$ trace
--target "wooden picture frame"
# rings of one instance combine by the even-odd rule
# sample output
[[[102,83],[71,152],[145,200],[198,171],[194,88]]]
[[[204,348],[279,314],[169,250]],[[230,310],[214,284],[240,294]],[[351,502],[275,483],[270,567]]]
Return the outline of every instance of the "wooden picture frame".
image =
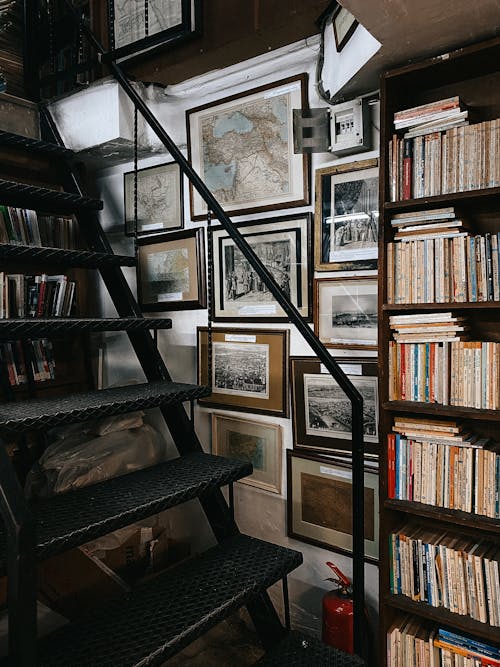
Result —
[[[189,157],[195,171],[199,174],[226,212],[232,215],[251,213],[309,205],[310,155],[294,153],[293,140],[293,108],[307,109],[307,74],[301,74],[240,93],[187,111],[186,116]],[[207,212],[206,205],[190,184],[191,216],[193,220],[205,219]]]
[[[370,159],[317,169],[315,173],[315,271],[346,271],[376,269],[378,253],[378,196],[379,192],[378,177],[379,159]]]
[[[209,377],[208,327],[197,327],[198,367],[198,384],[207,385],[212,380],[212,394],[206,398],[199,399],[199,405],[284,417],[288,417],[288,380],[289,330],[281,330],[217,328],[212,330],[212,378]]]
[[[137,232],[138,236],[183,228],[183,177],[179,165],[173,161],[137,170]],[[125,236],[135,236],[135,213],[134,206],[135,172],[131,171],[124,174],[124,204]]]
[[[312,316],[312,286],[311,241],[312,215],[308,213],[274,218],[263,221],[240,223],[237,228],[275,278],[279,285],[291,296],[291,300],[305,319],[310,320]],[[214,287],[214,297],[212,315],[214,321],[225,322],[289,322],[285,314],[224,229],[219,225],[213,229]]]
[[[320,547],[348,555],[352,554],[352,470],[349,463],[326,457],[298,453],[292,450],[287,450],[287,536]],[[379,530],[378,470],[371,467],[365,467],[365,561],[373,563],[378,563],[379,545],[378,540]]]
[[[351,404],[338,385],[316,357],[290,357],[290,376],[292,403],[293,445],[296,450],[314,450],[329,455],[333,454],[345,456],[350,455],[352,446],[350,434],[352,421]],[[377,459],[379,451],[378,416],[378,363],[376,358],[358,357],[337,359],[340,366],[364,398],[364,446],[366,459]]]
[[[313,316],[315,333],[327,348],[371,349],[377,350],[377,332],[378,308],[377,297],[378,291],[377,276],[371,277],[348,276],[314,279],[314,312]]]
[[[253,465],[253,474],[240,480],[240,482],[274,493],[280,494],[282,483],[282,427],[272,423],[240,418],[212,413],[212,449],[214,454],[230,458],[248,461]]]
[[[148,312],[206,308],[206,282],[204,228],[194,228],[168,234],[138,238],[137,279],[138,300],[142,310]]]
[[[340,52],[345,46],[353,34],[358,24],[357,19],[345,8],[339,5],[338,6],[333,16],[332,23],[336,47],[337,52]]]

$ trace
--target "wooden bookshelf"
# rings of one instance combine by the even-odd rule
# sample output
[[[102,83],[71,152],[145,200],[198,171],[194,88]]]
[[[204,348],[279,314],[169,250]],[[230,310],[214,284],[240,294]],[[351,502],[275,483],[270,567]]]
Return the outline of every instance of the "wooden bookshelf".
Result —
[[[386,643],[387,631],[396,620],[407,614],[471,635],[495,645],[500,645],[500,629],[448,611],[390,593],[389,536],[407,522],[417,526],[445,529],[460,535],[466,533],[496,542],[500,540],[500,521],[483,516],[412,502],[388,498],[387,453],[387,435],[392,431],[394,416],[403,414],[437,418],[446,417],[464,419],[471,422],[472,428],[481,435],[500,441],[500,411],[482,410],[456,406],[388,400],[389,373],[388,360],[388,346],[391,335],[388,318],[394,314],[467,311],[477,340],[500,341],[500,302],[388,304],[387,283],[386,244],[394,240],[394,230],[389,222],[394,214],[452,206],[471,223],[471,233],[478,234],[484,231],[500,231],[500,187],[468,191],[390,202],[389,163],[389,143],[394,133],[394,112],[458,95],[471,112],[471,123],[500,118],[500,37],[480,44],[470,46],[445,55],[386,72],[381,78],[381,139],[379,283],[379,382],[380,416],[379,424],[381,448],[380,465],[380,658],[378,664],[387,666]]]

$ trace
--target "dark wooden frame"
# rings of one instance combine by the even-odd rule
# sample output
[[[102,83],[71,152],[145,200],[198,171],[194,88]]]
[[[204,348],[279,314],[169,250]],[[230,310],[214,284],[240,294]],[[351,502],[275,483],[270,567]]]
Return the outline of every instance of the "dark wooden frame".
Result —
[[[357,19],[353,16],[353,22],[344,36],[340,41],[337,33],[336,23],[336,19],[343,9],[347,10],[340,5],[338,5],[333,15],[332,20],[332,24],[337,52],[339,52],[343,49],[350,39],[357,27],[359,23]]]
[[[303,317],[307,321],[312,321],[312,283],[313,273],[311,257],[312,241],[312,213],[304,213],[245,222],[235,226],[246,237],[245,228],[253,227],[262,229],[262,233],[272,233],[277,230],[272,228],[279,223],[290,222],[289,228],[277,231],[288,231],[293,228],[293,221],[306,219],[306,236],[305,240],[306,246],[307,266],[300,265],[299,271],[303,274],[300,281],[299,292],[296,296],[296,302],[300,301],[297,297],[301,294],[304,280],[307,294],[307,314]],[[214,276],[219,272],[219,294],[215,293],[212,303],[212,319],[217,322],[288,322],[286,315],[280,316],[249,315],[245,316],[227,316],[217,315],[217,304],[222,301],[220,291],[225,286],[222,277],[222,265],[217,262],[217,257],[221,258],[221,253],[216,252],[217,239],[215,233],[223,231],[223,226],[217,226],[213,228],[214,234]],[[219,243],[224,239],[229,238],[226,232],[218,237]],[[214,279],[214,292],[215,290],[215,277]],[[256,232],[251,234],[256,237]]]
[[[302,535],[294,531],[293,526],[293,511],[294,491],[292,481],[292,459],[300,459],[314,462],[327,467],[336,467],[351,470],[351,466],[349,462],[335,457],[330,457],[299,452],[287,448],[287,536],[305,543],[350,556],[352,556],[352,550],[344,547],[307,536]],[[375,516],[378,509],[378,504],[376,494],[374,494],[374,522],[375,544],[378,537],[376,529],[377,523]],[[378,558],[365,554],[364,561],[370,563],[378,565]],[[378,468],[365,466],[364,471],[369,474],[379,475]],[[335,513],[338,509],[332,506],[331,511]],[[378,540],[379,549],[380,547],[380,541]]]
[[[124,230],[125,236],[144,236],[169,232],[174,230],[183,229],[184,225],[184,198],[183,194],[184,186],[184,177],[178,164],[174,161],[153,165],[143,168],[137,170],[138,183],[137,187],[139,188],[139,173],[163,167],[176,166],[179,173],[179,218],[180,224],[172,227],[168,227],[145,230],[134,230],[135,222],[133,218],[129,221],[127,217],[127,176],[135,174],[134,170],[123,173],[123,191],[124,213]],[[132,216],[135,214],[132,210]]]
[[[190,115],[213,107],[217,107],[251,95],[298,82],[301,86],[301,105],[303,110],[308,109],[308,96],[307,91],[308,75],[304,73],[241,92],[213,102],[186,110],[186,123],[189,161],[193,162],[193,155],[190,119]],[[305,153],[302,156],[302,172],[303,198],[279,203],[273,203],[238,209],[233,209],[229,207],[224,207],[230,215],[234,216],[260,212],[267,212],[280,209],[309,205],[310,201],[310,155]],[[194,193],[192,184],[190,184],[190,204],[191,218],[196,221],[205,219],[207,214],[194,214]],[[293,122],[291,115],[289,120],[292,127]]]
[[[321,315],[319,307],[319,292],[321,284],[334,283],[339,283],[349,281],[371,281],[377,283],[377,276],[343,276],[341,277],[331,277],[314,279],[314,283],[313,290],[314,294],[313,305],[313,317],[315,334],[319,337],[320,328],[319,323],[319,319]],[[323,345],[328,348],[367,350],[378,350],[378,344],[341,343],[334,343],[322,340]]]
[[[304,373],[321,374],[321,363],[316,357],[291,357],[290,359],[290,377],[292,405],[293,448],[301,451],[315,451],[326,455],[349,456],[352,448],[351,439],[331,438],[324,436],[307,434],[305,424],[304,385]],[[378,363],[376,357],[354,357],[337,359],[342,368],[348,365],[357,365],[361,366],[362,373],[359,377],[378,377]],[[364,440],[366,459],[378,459],[380,444],[380,438],[378,443],[368,442]],[[375,418],[378,420],[378,413]]]
[[[259,344],[259,336],[274,337],[280,340],[281,356],[279,363],[281,377],[276,380],[277,388],[273,393],[273,398],[263,399],[253,398],[246,402],[243,397],[235,396],[234,400],[228,399],[224,400],[224,394],[211,393],[210,397],[199,399],[199,405],[204,406],[279,417],[288,417],[289,405],[288,384],[289,330],[251,329],[236,329],[228,327],[217,327],[212,330],[212,339],[214,343],[218,334],[256,337],[255,344]],[[208,339],[208,327],[197,327],[197,376],[199,384],[209,384],[208,364],[209,356],[207,347]],[[274,401],[278,404],[276,408],[265,407],[265,402],[269,402]],[[270,348],[269,360],[270,364],[273,356]],[[202,335],[206,336],[206,343],[201,341]],[[270,367],[268,372],[272,372]]]
[[[137,276],[137,285],[138,301],[143,311],[150,312],[195,309],[205,309],[207,304],[206,283],[205,250],[205,233],[203,228],[193,228],[167,234],[160,234],[152,236],[142,237],[137,240],[138,249],[136,270]],[[142,284],[141,271],[141,248],[147,246],[151,246],[185,239],[194,239],[196,255],[195,261],[196,267],[196,278],[198,298],[190,300],[168,301],[151,303],[145,300]]]

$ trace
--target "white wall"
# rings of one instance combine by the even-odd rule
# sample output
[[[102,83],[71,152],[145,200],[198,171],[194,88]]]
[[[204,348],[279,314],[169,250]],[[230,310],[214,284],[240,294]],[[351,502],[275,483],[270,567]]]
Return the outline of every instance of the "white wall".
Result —
[[[276,495],[242,484],[236,484],[235,492],[237,521],[243,532],[301,550],[304,556],[304,564],[290,576],[290,588],[294,626],[313,632],[320,631],[321,596],[330,586],[323,580],[330,575],[324,561],[333,560],[347,575],[351,574],[351,560],[347,557],[286,538],[286,457],[283,456],[282,495]],[[307,72],[309,76],[309,102],[312,107],[327,105],[317,96],[315,85],[315,61],[319,41],[315,38],[224,70],[218,71],[167,89],[162,115],[166,120],[165,128],[186,154],[185,110],[266,83],[276,81],[297,73]],[[196,327],[208,323],[206,310],[164,313],[173,320],[173,330],[159,333],[159,348],[174,379],[179,381],[196,382]],[[133,168],[131,163],[99,171],[97,175],[98,194],[105,202],[102,220],[105,229],[112,231],[123,224],[123,173]],[[120,382],[124,377],[141,376],[135,358],[128,342],[121,337],[108,338],[106,355],[107,383]],[[198,510],[192,503],[187,513],[181,508],[175,516],[183,518],[184,532],[196,535],[195,547],[209,540],[209,533],[192,524],[201,520]],[[372,618],[377,606],[378,571],[374,565],[366,565],[366,595]],[[212,411],[196,407],[196,429],[207,451],[211,448],[210,418]],[[255,419],[277,423],[282,425],[284,448],[293,448],[291,419],[276,419],[251,415]],[[293,328],[291,334],[291,355],[311,355],[310,350]],[[335,160],[331,154],[317,154],[312,157],[313,170],[321,166],[352,161],[353,157]],[[117,252],[133,252],[132,243],[119,232],[110,236]],[[185,183],[185,228],[198,227],[203,223],[191,223],[188,200],[188,187]],[[265,218],[304,211],[314,211],[312,203],[306,207],[265,214]],[[372,107],[374,117],[373,124],[374,146],[378,145],[378,105]],[[140,167],[165,162],[167,158],[163,155],[140,161]],[[103,314],[113,314],[112,306],[101,290]],[[263,215],[238,216],[237,221],[263,219]],[[377,157],[378,150],[358,155],[358,159]],[[131,285],[135,286],[134,270],[126,269]],[[269,324],[252,324],[252,327],[269,328]],[[281,329],[291,328],[286,324],[271,325]],[[315,202],[313,189],[311,202]],[[246,326],[238,323],[234,328]]]

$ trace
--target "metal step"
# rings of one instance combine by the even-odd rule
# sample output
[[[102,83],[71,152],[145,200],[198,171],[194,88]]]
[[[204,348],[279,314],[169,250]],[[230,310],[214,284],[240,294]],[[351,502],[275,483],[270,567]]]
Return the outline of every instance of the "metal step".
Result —
[[[123,331],[128,333],[147,330],[171,329],[172,319],[149,318],[59,318],[24,318],[0,320],[0,339],[25,337],[54,336],[64,334],[74,334],[111,331]]]
[[[147,383],[68,395],[58,398],[29,399],[19,403],[4,403],[0,405],[0,433],[11,437],[32,430],[36,430],[85,421],[96,418],[120,414],[136,410],[145,409],[171,404],[177,404],[210,395],[210,388],[203,386],[163,381]]]
[[[53,157],[59,157],[69,159],[74,157],[74,152],[67,148],[38,139],[33,138],[2,130],[0,130],[0,146],[14,147],[31,153],[47,155]]]
[[[0,244],[0,259],[5,261],[20,262],[20,261],[50,264],[60,264],[68,267],[91,268],[105,268],[111,266],[136,266],[136,258],[133,256],[126,256],[82,250],[71,250],[56,248],[6,244]]]
[[[45,212],[62,212],[71,213],[79,210],[96,211],[102,210],[103,206],[103,201],[87,197],[83,197],[63,191],[59,191],[36,186],[30,184],[22,183],[0,179],[0,203],[7,205],[16,206],[33,209],[39,209]]]
[[[343,652],[328,646],[317,639],[297,632],[293,631],[288,634],[286,638],[256,663],[254,667],[361,667],[366,663],[360,658]]]
[[[163,573],[138,587],[129,596],[97,607],[77,621],[40,641],[37,665],[41,667],[112,667],[153,667],[161,664],[243,605],[301,564],[301,553],[238,534],[199,556]]]
[[[74,491],[31,503],[36,522],[37,547],[36,556],[41,560],[81,545],[98,537],[192,499],[242,478],[252,473],[252,467],[250,463],[199,453],[194,453],[139,471]],[[2,523],[0,530],[0,570],[5,571],[7,554],[5,529]]]

